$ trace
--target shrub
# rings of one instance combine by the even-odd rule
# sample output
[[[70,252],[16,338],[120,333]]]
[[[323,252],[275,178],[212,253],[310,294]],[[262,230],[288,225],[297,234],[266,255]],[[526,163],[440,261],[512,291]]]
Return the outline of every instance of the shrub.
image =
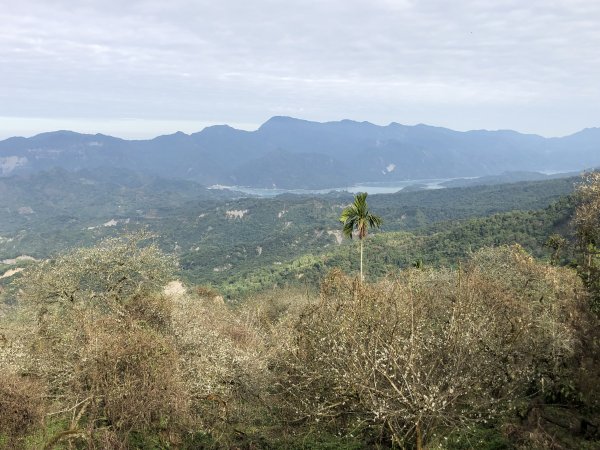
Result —
[[[183,379],[190,394],[190,398],[194,410],[203,430],[211,432],[227,423],[243,421],[251,424],[257,411],[261,410],[268,377],[265,341],[248,317],[238,314],[221,301],[184,295],[175,299],[172,319],[176,345],[180,352],[180,360]]]
[[[577,238],[579,254],[579,271],[591,295],[592,306],[596,313],[600,315],[600,171],[584,174],[583,181],[577,186],[576,195],[578,203],[573,221]]]
[[[57,443],[62,440],[87,442],[88,446],[98,445],[102,448],[125,448],[129,439],[136,433],[173,435],[186,426],[188,394],[180,380],[179,357],[171,328],[171,301],[161,291],[174,272],[172,262],[153,245],[142,245],[149,235],[141,233],[107,240],[92,248],[75,250],[58,258],[28,268],[21,280],[22,298],[35,311],[37,324],[30,349],[31,360],[29,371],[44,380],[49,387],[48,394],[58,410],[55,417],[69,417],[69,429],[59,432],[48,443]]]
[[[111,319],[107,319],[95,324],[97,344],[87,348],[82,359],[83,363],[76,369],[77,376],[73,390],[90,396],[89,413],[91,417],[102,418],[102,424],[123,436],[131,432],[150,432],[171,428],[176,428],[184,423],[187,399],[186,392],[179,382],[178,353],[170,339],[149,328],[141,327],[134,322],[128,322],[126,326]]]
[[[36,428],[41,426],[45,411],[44,390],[41,383],[11,373],[0,372],[0,448],[13,449],[20,448],[21,444],[20,439]]]
[[[403,445],[425,443],[437,432],[444,432],[494,420],[513,408],[515,401],[538,389],[573,351],[575,344],[573,327],[580,298],[578,278],[568,270],[539,265],[517,246],[479,252],[466,267],[457,271],[409,270],[392,279],[365,285],[336,271],[329,274],[322,287],[320,303],[307,308],[295,324],[295,341],[275,362],[282,380],[280,394],[290,420],[318,423],[333,430],[349,433],[365,428],[379,430],[381,438]]]

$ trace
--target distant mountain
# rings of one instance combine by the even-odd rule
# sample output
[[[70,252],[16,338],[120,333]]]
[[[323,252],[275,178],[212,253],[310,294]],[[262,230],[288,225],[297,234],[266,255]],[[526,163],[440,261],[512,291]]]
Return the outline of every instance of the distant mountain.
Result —
[[[92,169],[101,167],[130,169],[163,177],[191,180],[205,185],[216,184],[258,187],[307,188],[341,187],[363,182],[376,182],[415,179],[489,176],[511,171],[571,171],[600,166],[600,128],[592,128],[561,138],[546,138],[509,131],[477,131],[461,132],[426,125],[406,126],[395,123],[384,126],[346,120],[325,123],[313,122],[286,117],[273,117],[255,131],[241,131],[225,125],[209,127],[191,136],[180,132],[147,140],[125,140],[100,134],[89,135],[63,131],[45,133],[29,138],[11,138],[0,142],[0,176],[28,173],[58,167],[70,170]]]

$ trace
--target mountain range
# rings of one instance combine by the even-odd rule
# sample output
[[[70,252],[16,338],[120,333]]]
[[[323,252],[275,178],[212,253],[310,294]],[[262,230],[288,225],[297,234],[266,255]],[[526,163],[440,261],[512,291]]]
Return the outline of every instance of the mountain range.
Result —
[[[507,130],[495,131],[480,130],[463,132],[425,125],[407,126],[395,123],[384,126],[348,120],[322,123],[286,117],[272,117],[255,131],[238,130],[226,125],[212,126],[190,135],[180,132],[147,140],[126,140],[100,134],[91,135],[65,131],[43,133],[29,138],[15,137],[0,141],[0,176],[28,174],[57,167],[69,170],[96,169],[132,169],[142,173],[164,177],[194,181],[206,185],[216,184],[283,189],[344,187],[363,182],[390,182],[411,179],[421,179],[488,176],[510,171],[575,171],[600,166],[600,128],[589,128],[565,137],[549,138]]]

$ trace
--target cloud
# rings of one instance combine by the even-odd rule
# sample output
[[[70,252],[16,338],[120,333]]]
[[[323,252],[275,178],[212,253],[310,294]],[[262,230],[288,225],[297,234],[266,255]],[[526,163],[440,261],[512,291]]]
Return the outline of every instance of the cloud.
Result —
[[[344,0],[286,2],[270,0],[213,2],[188,0],[158,1],[61,1],[23,0],[5,5],[0,13],[1,115],[17,117],[83,117],[87,119],[125,117],[151,120],[260,123],[272,114],[298,111],[315,120],[334,120],[344,117],[385,123],[390,121],[423,122],[465,128],[477,127],[529,129],[549,134],[592,125],[590,111],[597,113],[600,102],[600,57],[600,4],[594,0],[464,1],[420,0]],[[561,106],[569,118],[544,114],[550,106]],[[481,123],[485,116],[497,122]]]

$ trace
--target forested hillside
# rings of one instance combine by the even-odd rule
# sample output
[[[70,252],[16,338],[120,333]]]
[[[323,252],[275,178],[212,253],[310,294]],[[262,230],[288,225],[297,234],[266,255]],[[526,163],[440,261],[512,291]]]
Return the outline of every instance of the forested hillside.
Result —
[[[121,234],[40,262],[30,262],[0,293],[0,449],[25,449],[308,448],[383,448],[496,449],[597,448],[600,442],[599,251],[600,174],[588,174],[572,194],[534,211],[508,211],[480,217],[462,216],[478,208],[476,191],[460,190],[469,201],[469,208],[457,199],[455,213],[432,215],[425,225],[409,231],[384,231],[366,238],[366,281],[356,276],[357,247],[351,243],[333,244],[274,267],[248,264],[246,272],[231,264],[232,275],[209,288],[175,280],[186,271],[181,255],[160,250],[164,242],[148,231]],[[310,225],[323,214],[338,217],[337,199],[282,198],[268,201],[268,215],[286,216]],[[258,199],[239,199],[214,208],[248,207],[244,209],[224,209],[227,222],[236,225],[264,208]],[[417,200],[426,211],[438,211],[434,192]],[[532,201],[537,184],[496,188],[520,191]],[[493,198],[495,190],[482,190],[484,198]],[[313,215],[303,216],[308,204]],[[233,297],[224,302],[223,292]]]
[[[455,266],[480,248],[518,244],[537,257],[548,261],[553,251],[548,244],[549,237],[559,232],[572,242],[574,238],[569,229],[574,207],[570,199],[564,198],[542,210],[505,212],[483,217],[451,221],[443,221],[411,230],[378,233],[371,237],[366,245],[367,277],[373,280],[402,268],[414,266],[427,266],[432,267]],[[300,286],[312,288],[318,285],[328,271],[334,268],[341,268],[348,273],[356,273],[358,269],[357,246],[355,242],[347,241],[339,245],[327,245],[322,249],[318,248],[293,260],[262,267],[251,258],[252,263],[241,263],[229,274],[219,271],[194,277],[194,266],[183,256],[181,261],[189,280],[206,279],[228,296],[235,297],[253,291],[259,291],[272,286]],[[567,246],[561,249],[560,257],[566,262],[573,255]]]
[[[337,254],[351,251],[352,242],[342,239],[338,219],[341,209],[353,199],[349,193],[335,193],[316,196],[282,195],[272,199],[239,197],[237,193],[206,189],[192,182],[170,181],[123,171],[106,180],[99,172],[70,172],[57,170],[25,178],[16,177],[0,180],[0,188],[6,195],[0,196],[0,207],[5,213],[0,218],[0,262],[25,255],[38,259],[47,258],[69,248],[90,245],[105,237],[145,228],[155,233],[162,249],[179,257],[182,276],[194,284],[209,284],[229,292],[244,277],[265,272],[274,274],[265,285],[280,278],[279,273],[299,258],[314,258],[338,261]],[[461,221],[472,218],[484,218],[497,213],[542,209],[573,191],[574,178],[490,186],[431,190],[369,196],[369,203],[385,220],[382,231],[408,231],[419,237],[439,231],[431,225],[442,222],[441,229],[449,232],[457,227],[473,227]],[[519,235],[518,241],[541,256],[545,229],[525,224],[515,224],[514,229],[496,230],[487,234],[490,241],[511,242],[506,236]],[[452,251],[467,241],[464,237],[448,247],[446,252],[436,251],[425,257],[418,237],[405,253],[405,259],[387,258],[400,268],[419,259],[435,262],[437,257],[451,258],[465,251]],[[390,262],[381,265],[376,273],[381,273],[394,264]]]

